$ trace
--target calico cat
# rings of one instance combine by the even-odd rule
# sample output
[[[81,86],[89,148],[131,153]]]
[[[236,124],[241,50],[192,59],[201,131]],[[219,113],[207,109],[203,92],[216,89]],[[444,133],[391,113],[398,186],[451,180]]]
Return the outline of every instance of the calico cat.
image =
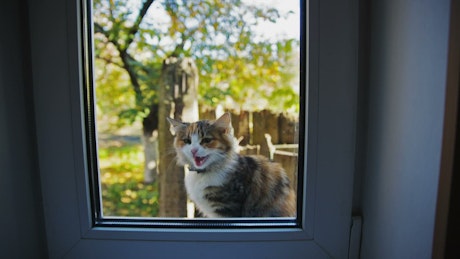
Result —
[[[202,120],[192,123],[185,123],[169,118],[167,119],[174,128],[175,136],[174,145],[177,155],[178,165],[189,165],[190,172],[185,177],[185,186],[189,197],[206,217],[294,217],[296,213],[296,197],[285,171],[279,164],[271,162],[263,156],[247,156],[239,155],[236,151],[238,144],[234,137],[230,114],[226,113],[215,121]]]

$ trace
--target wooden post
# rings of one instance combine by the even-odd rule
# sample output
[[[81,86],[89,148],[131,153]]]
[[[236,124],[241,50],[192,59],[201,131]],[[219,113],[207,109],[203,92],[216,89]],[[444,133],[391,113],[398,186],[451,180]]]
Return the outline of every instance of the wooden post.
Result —
[[[189,58],[180,59],[175,57],[170,57],[163,62],[161,85],[159,91],[159,110],[158,114],[159,118],[159,130],[158,134],[160,159],[159,166],[159,217],[187,217],[187,198],[184,183],[184,168],[176,165],[175,154],[173,144],[173,136],[170,130],[170,126],[165,117],[171,117],[183,121],[194,121],[198,120],[198,104],[197,100],[198,74],[196,66],[193,60]]]
[[[283,113],[282,112],[279,116],[279,130],[280,128],[279,137],[279,143],[282,144],[289,144],[298,143],[298,123],[297,119],[290,115]]]
[[[281,144],[298,144],[298,135],[297,131],[298,125],[298,121],[293,117],[286,114],[280,114],[279,123],[279,130],[280,128],[279,137],[280,137],[279,142]],[[291,181],[292,185],[296,189],[297,185],[298,163],[298,156],[276,156],[275,161],[276,161],[282,164]],[[290,151],[299,151],[297,150],[291,149]]]
[[[249,117],[249,112],[245,111],[240,111],[239,114],[233,113],[232,116],[232,122],[235,132],[235,137],[238,138],[242,137],[242,139],[240,143],[239,144],[243,146],[250,144],[250,138]]]
[[[269,158],[269,149],[265,137],[265,133],[271,134],[273,144],[279,143],[279,139],[278,132],[279,128],[277,115],[274,114],[267,110],[262,111],[253,113],[253,134],[252,138],[253,142],[252,145],[260,145],[261,149],[260,154]]]

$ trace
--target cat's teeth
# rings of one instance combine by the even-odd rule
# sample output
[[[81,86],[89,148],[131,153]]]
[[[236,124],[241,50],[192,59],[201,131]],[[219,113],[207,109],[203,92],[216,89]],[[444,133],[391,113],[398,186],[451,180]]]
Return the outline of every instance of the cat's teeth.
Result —
[[[198,156],[194,157],[194,158],[196,166],[198,166],[198,167],[203,165],[206,160],[207,160],[208,156],[204,157],[199,157]]]

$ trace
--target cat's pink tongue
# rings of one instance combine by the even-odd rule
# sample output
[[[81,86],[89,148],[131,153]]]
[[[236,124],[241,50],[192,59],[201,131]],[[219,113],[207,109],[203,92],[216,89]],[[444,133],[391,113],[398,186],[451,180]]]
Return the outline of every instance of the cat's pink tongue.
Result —
[[[196,156],[195,158],[194,156],[195,163],[198,167],[203,165],[207,158],[208,157],[200,157]]]

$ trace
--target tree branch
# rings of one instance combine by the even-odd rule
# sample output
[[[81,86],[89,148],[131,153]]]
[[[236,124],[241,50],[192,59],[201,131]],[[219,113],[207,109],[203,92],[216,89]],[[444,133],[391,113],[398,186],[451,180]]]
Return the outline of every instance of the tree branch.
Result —
[[[155,0],[146,0],[143,4],[143,5],[135,22],[132,27],[128,29],[128,35],[126,41],[126,49],[127,49],[134,39],[134,35],[139,31],[139,27],[142,21],[151,5],[154,1]]]
[[[110,43],[111,42],[115,46],[119,53],[122,62],[122,66],[127,72],[134,90],[136,99],[136,103],[138,106],[142,106],[142,101],[143,97],[141,88],[137,73],[136,74],[134,62],[137,62],[127,51],[130,45],[133,41],[135,36],[138,32],[140,27],[139,27],[147,12],[154,0],[146,0],[143,4],[138,16],[135,21],[132,27],[127,28],[127,34],[124,46],[120,45],[117,39],[110,38],[110,33],[104,29],[101,25],[94,21],[94,27],[95,33],[100,33],[104,35]]]
[[[95,58],[99,59],[107,63],[108,64],[112,64],[120,68],[124,69],[124,66],[123,65],[116,62],[109,58],[100,56],[101,55],[95,55]]]
[[[123,68],[127,71],[134,90],[135,91],[136,99],[136,104],[140,106],[141,106],[142,100],[142,92],[139,81],[138,80],[138,76],[136,73],[132,64],[135,60],[128,54],[126,50],[121,50],[119,49],[120,54],[120,58],[122,59],[123,64]]]
[[[107,36],[108,36],[106,32],[101,25],[96,22],[94,22],[94,32],[96,33],[100,33],[104,35],[108,38]]]
[[[139,81],[138,82],[138,77],[136,73],[132,64],[136,60],[127,53],[127,48],[122,48],[118,42],[114,39],[110,39],[109,32],[105,31],[103,27],[99,24],[95,22],[94,25],[95,33],[100,33],[104,35],[110,43],[111,42],[115,46],[119,53],[120,57],[122,61],[121,67],[126,70],[128,74],[135,93],[136,99],[136,104],[141,106],[142,98],[142,93]]]

